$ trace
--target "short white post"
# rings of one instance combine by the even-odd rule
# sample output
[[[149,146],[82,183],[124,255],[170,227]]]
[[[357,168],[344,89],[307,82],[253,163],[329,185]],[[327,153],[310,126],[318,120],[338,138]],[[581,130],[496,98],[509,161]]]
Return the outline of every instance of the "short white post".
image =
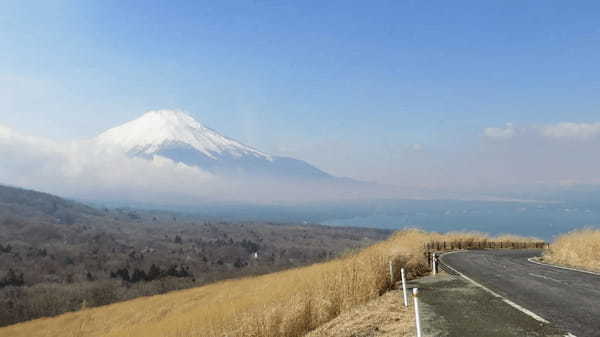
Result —
[[[389,270],[390,278],[390,282],[392,285],[393,287],[394,280],[393,267],[392,260],[390,260],[389,263]]]
[[[437,268],[436,253],[433,253],[432,256],[432,265],[433,269],[432,271],[433,275],[436,275],[437,273]]]
[[[403,268],[401,268],[401,275],[403,292],[404,304],[405,307],[408,307],[408,298],[406,286],[405,269]]]
[[[418,300],[418,290],[417,288],[413,288],[414,307],[415,313],[416,323],[416,327],[417,337],[421,337],[422,335],[421,331],[420,318]]]

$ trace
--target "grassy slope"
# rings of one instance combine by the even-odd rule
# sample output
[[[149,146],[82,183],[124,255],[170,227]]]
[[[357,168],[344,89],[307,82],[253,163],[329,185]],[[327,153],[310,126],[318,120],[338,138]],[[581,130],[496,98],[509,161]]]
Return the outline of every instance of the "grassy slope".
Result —
[[[262,276],[221,282],[202,287],[149,297],[63,315],[52,319],[41,319],[0,329],[0,336],[28,337],[39,336],[128,336],[133,337],[170,336],[224,336],[289,337],[300,336],[355,306],[378,296],[386,291],[391,285],[388,274],[388,261],[392,260],[398,272],[400,266],[407,267],[412,276],[425,271],[422,250],[423,244],[430,240],[457,240],[486,238],[480,234],[459,233],[442,235],[414,230],[408,230],[397,233],[388,240],[370,247],[360,252],[333,261]]]
[[[568,233],[557,238],[552,244],[550,250],[544,254],[544,260],[553,263],[577,267],[596,271],[600,271],[600,230],[594,229],[582,229]]]

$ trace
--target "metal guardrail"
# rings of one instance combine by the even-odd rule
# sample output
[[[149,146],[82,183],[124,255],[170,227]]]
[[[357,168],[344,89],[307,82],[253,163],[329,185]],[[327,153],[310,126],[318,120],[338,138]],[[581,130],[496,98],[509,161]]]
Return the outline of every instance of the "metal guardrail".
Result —
[[[550,244],[545,242],[527,242],[505,241],[481,241],[470,240],[466,241],[432,241],[425,244],[425,250],[424,254],[428,262],[429,268],[434,268],[433,273],[437,273],[439,268],[450,274],[456,275],[453,269],[443,264],[439,259],[440,253],[459,250],[498,249],[538,249],[549,248]]]
[[[538,249],[549,248],[550,244],[542,241],[536,242],[501,241],[475,240],[457,240],[455,241],[433,241],[426,243],[424,248],[426,252],[439,251],[444,251],[468,249]]]
[[[448,274],[450,275],[459,276],[459,275],[454,269],[447,266],[446,266],[444,262],[440,260],[438,260],[438,264],[439,268],[440,269],[444,271]]]

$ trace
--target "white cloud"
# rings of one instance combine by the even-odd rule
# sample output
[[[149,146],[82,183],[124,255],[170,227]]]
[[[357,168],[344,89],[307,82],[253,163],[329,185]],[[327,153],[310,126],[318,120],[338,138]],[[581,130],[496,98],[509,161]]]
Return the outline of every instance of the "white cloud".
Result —
[[[600,136],[600,123],[573,123],[566,122],[562,123],[540,126],[540,131],[543,136],[556,139],[581,140],[589,140],[597,138]]]
[[[412,144],[406,147],[409,151],[413,151],[417,152],[425,150],[424,149],[424,145],[422,144],[420,144],[416,143],[418,144]]]
[[[486,138],[498,140],[506,140],[518,138],[531,140],[533,138],[546,138],[564,140],[573,140],[584,141],[600,139],[600,123],[584,123],[562,122],[563,123],[536,125],[522,126],[518,128],[509,122],[503,127],[489,127],[484,129],[483,133]]]
[[[69,196],[99,199],[104,198],[127,200],[141,198],[158,200],[168,194],[176,194],[182,196],[205,196],[210,190],[198,189],[198,185],[205,185],[216,180],[212,175],[197,168],[177,163],[165,158],[157,157],[150,161],[138,158],[131,158],[122,153],[101,148],[90,142],[56,142],[49,140],[21,135],[5,127],[0,127],[0,182],[19,186],[35,188]]]
[[[513,138],[516,134],[516,130],[512,123],[508,123],[503,127],[489,127],[484,129],[484,136],[491,139],[500,140],[505,140]]]
[[[0,125],[0,138],[5,138],[5,139],[11,136],[12,134],[12,130],[7,127]]]

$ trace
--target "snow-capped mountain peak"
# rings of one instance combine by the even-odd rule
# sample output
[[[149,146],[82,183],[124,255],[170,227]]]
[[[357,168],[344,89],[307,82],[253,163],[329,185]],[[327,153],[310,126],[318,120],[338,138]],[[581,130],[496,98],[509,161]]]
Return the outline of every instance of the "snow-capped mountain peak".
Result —
[[[253,148],[226,137],[203,125],[190,116],[181,111],[167,110],[157,110],[147,112],[139,118],[106,131],[99,135],[96,140],[100,145],[117,146],[129,153],[139,155],[153,155],[168,148],[179,147],[190,147],[212,159],[216,159],[222,156],[238,157],[249,156],[270,160],[270,156]]]
[[[115,148],[137,157],[148,158],[159,156],[190,166],[194,166],[220,176],[250,178],[259,177],[263,179],[329,179],[334,177],[305,162],[290,157],[271,156],[234,140],[226,137],[211,129],[204,126],[189,115],[179,111],[166,110],[148,111],[137,119],[111,129],[99,135],[94,141],[100,146]]]

